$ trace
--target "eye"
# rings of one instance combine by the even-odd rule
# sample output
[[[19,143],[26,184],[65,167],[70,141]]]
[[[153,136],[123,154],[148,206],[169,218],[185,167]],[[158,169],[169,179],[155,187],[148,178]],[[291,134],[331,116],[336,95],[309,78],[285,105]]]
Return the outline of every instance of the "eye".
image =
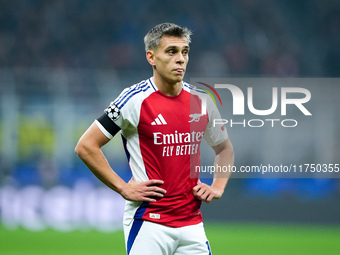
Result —
[[[168,50],[168,53],[171,54],[171,55],[176,53],[177,52],[173,49]]]
[[[184,55],[188,55],[189,50],[188,52],[188,50],[185,50],[181,53]]]

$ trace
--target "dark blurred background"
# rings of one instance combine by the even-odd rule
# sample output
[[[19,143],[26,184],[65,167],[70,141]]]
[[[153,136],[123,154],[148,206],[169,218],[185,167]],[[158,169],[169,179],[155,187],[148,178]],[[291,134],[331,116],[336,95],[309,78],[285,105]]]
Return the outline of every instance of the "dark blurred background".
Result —
[[[146,1],[73,0],[69,1],[64,0],[52,1],[37,0],[9,1],[2,0],[0,13],[1,37],[0,66],[4,68],[25,67],[36,67],[64,69],[89,68],[112,70],[150,70],[144,58],[142,38],[155,24],[167,21],[175,22],[188,27],[194,31],[191,58],[190,71],[203,74],[213,72],[225,75],[242,75],[317,76],[338,77],[340,70],[339,33],[340,27],[339,2],[335,0],[315,0],[283,1],[255,0],[223,1],[219,0],[209,1]],[[214,62],[214,66],[210,66],[206,63]]]
[[[193,31],[189,66],[185,80],[196,77],[253,77],[302,78],[309,77],[336,78],[340,76],[340,2],[335,0],[300,0],[296,1],[262,0],[165,1],[65,0],[50,1],[44,0],[0,0],[0,216],[3,224],[13,228],[22,225],[30,229],[40,229],[49,226],[64,230],[87,227],[99,227],[104,230],[111,230],[119,226],[124,203],[120,197],[102,186],[76,156],[73,150],[80,136],[92,122],[120,92],[124,88],[152,76],[152,71],[145,58],[143,37],[156,23],[173,22],[189,28]],[[340,223],[340,185],[338,179],[297,178],[291,179],[254,179],[231,179],[224,199],[203,208],[206,218],[212,220],[247,221],[272,221],[326,223]],[[321,163],[339,163],[339,134],[338,102],[339,86],[318,87],[318,93],[332,96],[333,102],[321,101],[313,107],[327,121],[320,132],[329,134],[322,147],[322,154],[333,156],[320,159]],[[115,170],[126,180],[131,177],[119,137],[105,147],[104,151]],[[301,163],[308,163],[321,149],[315,150],[318,139],[310,146],[313,135],[305,146],[285,145],[293,155],[301,155]],[[254,164],[250,156],[252,152],[239,135],[232,141],[238,151],[237,164]],[[257,136],[262,144],[270,143],[270,139]],[[103,209],[101,214],[96,214],[94,206]],[[332,108],[332,115],[322,111]],[[306,132],[310,131],[311,126],[304,126]],[[267,151],[268,159],[274,151]],[[315,118],[313,125],[321,118]]]

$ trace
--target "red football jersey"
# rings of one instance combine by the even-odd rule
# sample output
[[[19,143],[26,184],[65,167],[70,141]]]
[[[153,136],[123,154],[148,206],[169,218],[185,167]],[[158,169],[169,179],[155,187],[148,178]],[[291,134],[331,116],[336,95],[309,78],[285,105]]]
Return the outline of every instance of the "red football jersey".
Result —
[[[200,166],[200,144],[203,137],[210,146],[219,144],[228,138],[226,129],[213,125],[213,119],[220,119],[219,112],[209,96],[203,91],[183,82],[181,92],[176,96],[168,96],[161,93],[154,84],[152,78],[124,90],[110,105],[105,111],[108,116],[112,121],[112,125],[116,125],[121,128],[124,145],[133,177],[137,181],[145,181],[149,179],[159,179],[165,181],[162,186],[167,192],[164,197],[153,203],[142,203],[127,201],[124,216],[124,223],[128,224],[133,218],[146,220],[172,227],[179,227],[196,224],[202,222],[202,216],[200,210],[201,201],[195,198],[192,190],[197,184],[199,175],[194,173],[195,166]],[[96,121],[97,125],[108,138],[112,138],[109,124]],[[202,107],[204,99],[207,107]]]

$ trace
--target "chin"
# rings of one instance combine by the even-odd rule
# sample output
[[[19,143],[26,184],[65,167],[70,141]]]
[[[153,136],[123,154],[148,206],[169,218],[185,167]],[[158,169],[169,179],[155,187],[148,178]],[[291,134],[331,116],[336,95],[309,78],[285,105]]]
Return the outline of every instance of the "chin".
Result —
[[[184,75],[174,75],[176,76],[171,75],[173,76],[164,77],[164,81],[165,80],[170,83],[178,83],[183,81]]]
[[[184,73],[183,75],[179,75],[175,76],[174,80],[177,82],[181,82],[183,80],[184,76]]]
[[[183,76],[182,78],[174,80],[172,81],[175,83],[179,83],[183,81]]]

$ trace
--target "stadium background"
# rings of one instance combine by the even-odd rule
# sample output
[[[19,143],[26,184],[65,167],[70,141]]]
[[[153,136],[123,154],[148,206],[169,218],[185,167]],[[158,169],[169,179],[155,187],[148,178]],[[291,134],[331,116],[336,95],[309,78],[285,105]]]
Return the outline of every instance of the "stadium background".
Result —
[[[145,59],[143,37],[147,31],[157,23],[169,21],[188,27],[193,30],[189,67],[186,76],[186,80],[197,77],[312,77],[335,78],[340,76],[340,5],[338,1],[305,0],[293,1],[262,0],[204,1],[120,1],[62,0],[54,1],[32,0],[0,0],[0,215],[3,228],[17,233],[23,228],[32,231],[42,231],[51,228],[58,231],[96,230],[110,232],[121,228],[121,220],[124,203],[120,197],[100,184],[74,153],[74,147],[81,134],[123,88],[153,75]],[[330,224],[339,227],[340,219],[340,179],[310,178],[306,179],[269,178],[231,179],[223,199],[202,208],[206,221],[231,224],[252,222],[269,224]],[[259,163],[251,154],[256,153],[270,159],[279,153],[298,156],[302,163],[325,163],[339,163],[340,138],[338,132],[340,125],[338,96],[340,92],[339,86],[328,86],[318,92],[324,96],[320,102],[311,101],[310,106],[318,112],[309,126],[302,130],[303,139],[278,144],[276,150],[265,150],[272,141],[267,137],[273,134],[245,132],[243,139],[233,139],[237,165]],[[103,149],[114,167],[127,181],[130,176],[120,139],[116,139]]]

